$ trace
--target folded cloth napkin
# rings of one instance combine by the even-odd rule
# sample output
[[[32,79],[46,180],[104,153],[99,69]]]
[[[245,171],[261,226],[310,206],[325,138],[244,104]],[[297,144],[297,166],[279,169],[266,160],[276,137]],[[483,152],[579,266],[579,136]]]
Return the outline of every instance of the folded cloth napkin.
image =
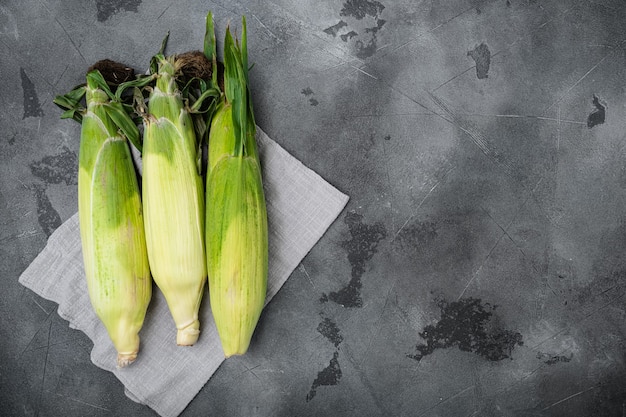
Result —
[[[135,401],[146,404],[162,416],[177,416],[182,412],[224,360],[223,354],[206,293],[201,308],[201,334],[198,342],[192,347],[176,347],[176,329],[163,296],[156,286],[141,334],[141,345],[138,358],[130,367],[119,369],[115,367],[116,352],[103,326],[92,310],[86,287],[79,231],[78,215],[74,215],[57,229],[50,237],[46,246],[19,278],[19,282],[39,295],[59,304],[58,314],[69,322],[71,326],[84,332],[94,343],[91,355],[92,362],[99,367],[114,373],[124,385],[127,396]],[[269,266],[267,303],[277,292],[304,257],[321,237],[347,204],[348,198],[292,156],[258,128],[257,139],[263,174],[268,217],[269,241]]]

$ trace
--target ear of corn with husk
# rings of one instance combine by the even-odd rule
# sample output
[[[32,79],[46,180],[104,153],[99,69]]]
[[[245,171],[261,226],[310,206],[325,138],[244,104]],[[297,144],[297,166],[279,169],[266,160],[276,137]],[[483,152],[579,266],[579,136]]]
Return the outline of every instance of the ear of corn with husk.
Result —
[[[224,79],[225,93],[212,120],[209,135],[209,155],[206,191],[206,243],[208,276],[211,307],[225,356],[240,355],[247,351],[265,301],[267,284],[268,252],[267,215],[259,161],[256,150],[254,117],[248,87],[246,37],[246,26],[244,17],[241,46],[235,42],[227,28],[224,49]]]
[[[97,315],[105,326],[118,353],[117,364],[122,367],[132,363],[137,356],[140,341],[138,334],[142,327],[151,296],[152,284],[147,254],[139,186],[127,139],[115,122],[124,119],[124,127],[132,129],[135,125],[119,104],[111,101],[112,95],[98,70],[88,73],[85,91],[87,108],[82,117],[81,138],[79,156],[78,194],[80,231],[86,277],[90,300]]]
[[[229,356],[246,353],[264,305],[267,285],[268,251],[267,216],[255,136],[255,124],[249,89],[245,17],[240,46],[227,28],[224,49],[224,83],[217,76],[216,46],[212,17],[209,12],[203,53],[188,53],[188,57],[199,55],[212,60],[208,67],[213,69],[210,80],[203,75],[193,75],[195,70],[204,70],[204,65],[185,67],[183,55],[164,56],[166,39],[151,63],[151,75],[122,83],[113,94],[99,71],[89,71],[87,85],[55,99],[56,104],[68,110],[61,117],[74,119],[82,124],[79,183],[79,204],[81,235],[90,298],[97,314],[105,325],[118,352],[118,366],[124,366],[135,360],[139,346],[139,334],[151,296],[150,273],[164,295],[178,331],[176,340],[179,345],[193,345],[199,336],[199,309],[208,272],[211,306],[225,355]],[[144,87],[150,84],[146,111],[142,90],[135,88],[135,111],[143,116],[143,144],[136,125],[130,117],[131,106],[120,101],[126,87]],[[140,191],[128,144],[129,139],[142,154],[142,187]],[[209,154],[207,168],[206,193],[202,182],[201,143],[209,128]],[[77,106],[82,95],[86,95],[88,106],[85,112]]]
[[[157,80],[148,100],[148,113],[144,119],[143,168],[142,190],[145,218],[145,226],[148,252],[153,278],[165,297],[178,330],[176,340],[178,345],[193,345],[199,337],[198,313],[206,278],[206,267],[204,233],[204,188],[198,168],[198,146],[191,117],[176,81],[178,70],[176,56],[166,57],[159,53],[155,58]]]

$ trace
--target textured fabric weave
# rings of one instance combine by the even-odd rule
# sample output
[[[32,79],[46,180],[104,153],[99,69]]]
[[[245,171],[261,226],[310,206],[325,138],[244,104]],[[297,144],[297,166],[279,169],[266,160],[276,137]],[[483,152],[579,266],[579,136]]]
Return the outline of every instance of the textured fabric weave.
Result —
[[[62,225],[51,235],[45,248],[19,278],[19,282],[42,297],[59,303],[58,312],[71,326],[84,332],[95,343],[90,357],[94,365],[114,373],[124,385],[127,396],[135,401],[148,405],[163,417],[178,416],[205,384],[224,359],[216,329],[211,315],[208,294],[204,297],[200,312],[201,334],[198,343],[191,347],[176,347],[176,329],[163,296],[156,286],[142,331],[140,352],[137,361],[127,368],[115,369],[116,352],[104,328],[92,310],[87,291],[83,267],[78,218],[77,213]],[[261,160],[267,205],[269,237],[269,266],[267,303],[277,292],[304,257],[322,236],[346,205],[348,198],[287,152],[258,128],[257,139]]]

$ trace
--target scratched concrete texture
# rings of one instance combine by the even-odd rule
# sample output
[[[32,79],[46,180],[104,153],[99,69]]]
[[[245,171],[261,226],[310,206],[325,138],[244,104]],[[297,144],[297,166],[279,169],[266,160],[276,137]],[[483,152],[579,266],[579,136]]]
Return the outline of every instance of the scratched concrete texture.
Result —
[[[248,19],[251,86],[258,124],[283,147],[351,198],[347,208],[294,272],[264,312],[248,355],[226,361],[182,414],[186,416],[626,416],[626,83],[626,5],[623,1],[453,0],[195,1],[87,0],[4,0],[0,5],[0,227],[0,414],[4,416],[154,416],[155,412],[128,399],[119,380],[90,363],[91,341],[56,315],[57,306],[20,286],[17,278],[45,245],[48,235],[77,211],[78,124],[62,119],[51,99],[82,82],[83,71],[97,59],[112,58],[144,71],[168,29],[171,49],[181,51],[200,48],[207,9],[214,11],[218,33],[245,13]]]

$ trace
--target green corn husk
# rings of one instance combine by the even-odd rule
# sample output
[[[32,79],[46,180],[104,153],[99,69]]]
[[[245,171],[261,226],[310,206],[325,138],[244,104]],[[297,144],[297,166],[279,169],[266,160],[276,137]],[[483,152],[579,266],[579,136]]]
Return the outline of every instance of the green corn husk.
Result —
[[[206,238],[208,278],[211,307],[225,356],[240,355],[247,351],[265,301],[267,285],[268,249],[267,215],[260,166],[256,148],[254,117],[248,87],[246,37],[246,26],[244,17],[241,47],[234,42],[228,28],[224,46],[224,77],[225,93],[212,120],[209,135],[209,155],[206,192]]]
[[[133,137],[139,137],[135,125],[119,104],[111,101],[112,95],[99,71],[93,71],[88,74],[85,89],[87,108],[81,119],[75,112],[67,115],[82,122],[79,158],[78,192],[80,231],[84,262],[90,300],[97,315],[105,326],[118,354],[117,361],[118,367],[124,367],[136,359],[140,342],[138,334],[142,326],[151,297],[152,285],[146,247],[139,185],[126,136],[121,133],[124,129],[135,129]]]
[[[198,169],[198,145],[191,116],[183,101],[176,79],[180,71],[180,62],[176,56],[168,57],[158,54],[155,58],[157,80],[148,100],[148,115],[144,118],[143,177],[142,186],[148,254],[154,280],[164,295],[178,330],[177,345],[193,345],[199,337],[199,323],[198,314],[206,278],[206,265],[204,235],[204,192],[202,179]]]

